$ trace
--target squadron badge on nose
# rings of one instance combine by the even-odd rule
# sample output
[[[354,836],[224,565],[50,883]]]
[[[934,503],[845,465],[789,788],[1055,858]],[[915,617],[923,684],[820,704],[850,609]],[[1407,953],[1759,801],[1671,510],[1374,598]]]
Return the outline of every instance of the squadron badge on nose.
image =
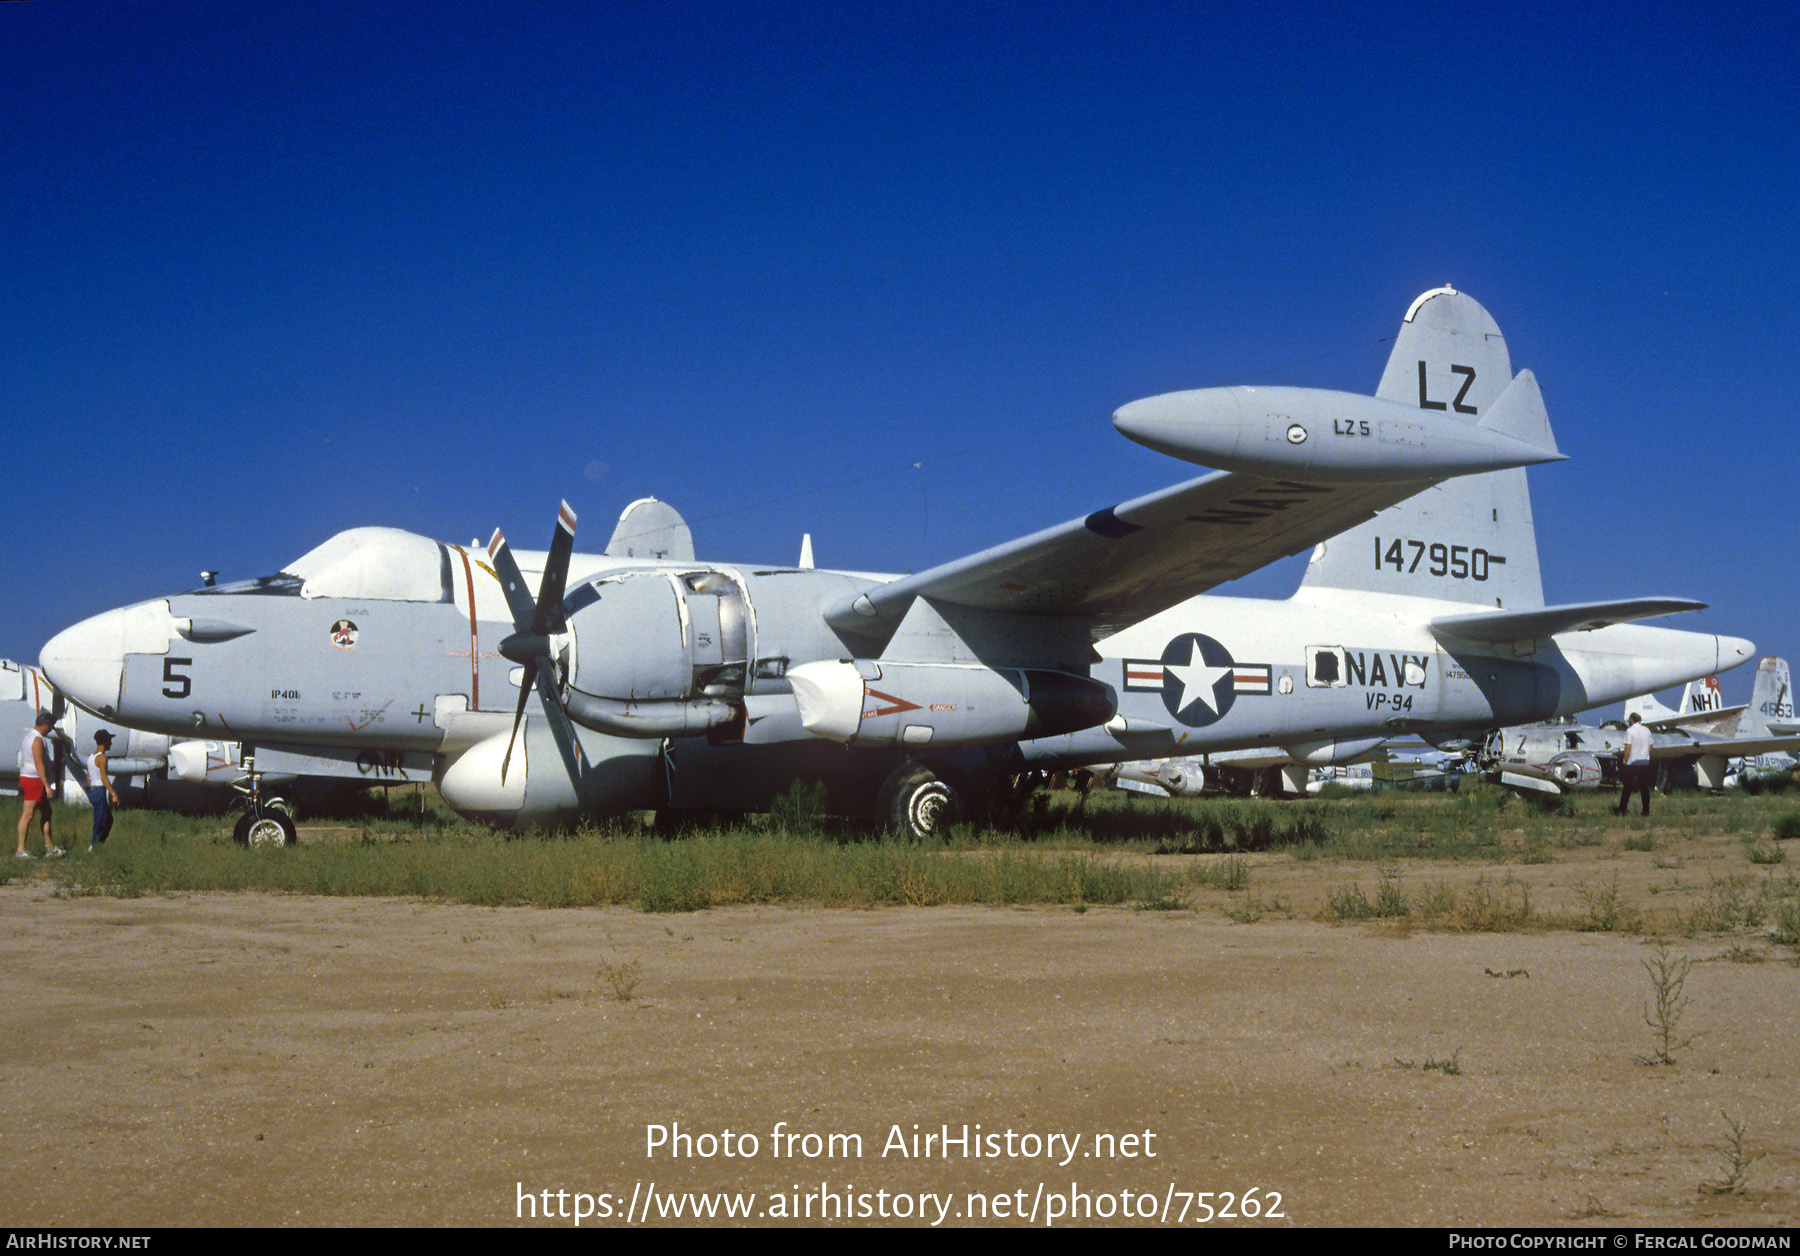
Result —
[[[1128,659],[1124,661],[1124,689],[1128,692],[1159,692],[1172,718],[1189,727],[1205,727],[1226,716],[1238,696],[1271,694],[1271,664],[1237,664],[1222,644],[1202,634],[1188,633],[1172,638],[1159,659]]]
[[[347,619],[340,619],[333,624],[330,631],[331,642],[337,649],[349,651],[355,647],[359,631],[355,623]]]

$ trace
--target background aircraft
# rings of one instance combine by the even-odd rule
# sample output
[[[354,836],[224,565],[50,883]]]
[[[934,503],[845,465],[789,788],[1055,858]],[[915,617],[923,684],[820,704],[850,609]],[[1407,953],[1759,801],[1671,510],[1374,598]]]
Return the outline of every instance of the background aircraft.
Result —
[[[1780,711],[1781,695],[1788,693],[1786,660],[1767,656],[1760,660],[1749,706],[1707,711],[1664,712],[1660,717],[1644,721],[1652,728],[1652,760],[1659,765],[1659,780],[1665,789],[1672,771],[1692,770],[1698,788],[1717,789],[1737,784],[1745,773],[1781,773],[1793,769],[1800,746],[1800,735],[1771,735],[1767,712]],[[1545,794],[1618,787],[1618,756],[1624,745],[1623,726],[1614,721],[1601,727],[1570,722],[1500,729],[1490,735],[1481,764],[1507,786],[1526,792]],[[1709,700],[1703,683],[1699,695],[1702,704]]]
[[[1626,715],[1636,712],[1657,732],[1683,727],[1721,738],[1762,739],[1800,735],[1800,724],[1794,723],[1788,662],[1781,657],[1769,656],[1759,659],[1748,704],[1725,706],[1716,675],[1689,683],[1678,711],[1671,711],[1650,694],[1631,700],[1625,704]],[[1796,767],[1796,755],[1778,750],[1735,757],[1729,761],[1722,782],[1728,789],[1755,778],[1766,779],[1790,774]]]
[[[1412,304],[1376,397],[1300,389],[1211,389],[1153,397],[1121,408],[1115,426],[1159,451],[1230,468],[910,576],[696,562],[681,556],[576,555],[566,505],[547,553],[516,556],[497,532],[486,555],[389,528],[343,532],[274,574],[109,611],[59,634],[43,649],[43,668],[67,695],[108,717],[172,733],[225,735],[330,762],[381,753],[402,770],[430,770],[451,807],[496,822],[548,821],[641,808],[760,810],[793,781],[822,779],[833,807],[920,835],[962,815],[963,798],[1020,769],[1205,749],[1280,747],[1292,757],[1336,756],[1405,731],[1459,729],[1591,706],[1733,665],[1750,643],[1626,622],[1699,605],[1668,598],[1545,607],[1523,473],[1500,469],[1559,459],[1534,378],[1513,375],[1498,327],[1470,297],[1439,288]],[[1285,602],[1188,598],[1281,556],[1317,546],[1301,591]],[[1469,492],[1419,489],[1457,473],[1471,476]]]
[[[1800,724],[1795,721],[1795,708],[1788,662],[1781,657],[1765,657],[1759,661],[1752,697],[1742,725],[1743,731],[1754,734],[1766,732],[1775,735],[1800,734]]]
[[[1624,705],[1625,717],[1635,713],[1654,729],[1661,727],[1698,726],[1710,731],[1717,731],[1713,726],[1746,710],[1746,705],[1725,706],[1718,676],[1708,676],[1690,682],[1684,691],[1679,708],[1669,709],[1652,694],[1641,695],[1628,700]]]
[[[85,759],[95,748],[94,734],[103,729],[113,733],[109,772],[122,797],[131,796],[142,801],[144,779],[167,768],[170,739],[167,735],[146,733],[103,720],[66,701],[36,668],[10,660],[0,659],[0,738],[13,749],[0,756],[0,791],[16,795],[24,733],[33,727],[38,710],[48,710],[56,718],[50,736],[54,747],[59,801],[71,806],[88,807]]]
[[[1785,658],[1768,656],[1759,660],[1750,700],[1735,724],[1735,735],[1743,738],[1800,737],[1800,723],[1795,722],[1789,664]],[[1743,784],[1752,779],[1767,779],[1778,776],[1792,776],[1800,765],[1800,752],[1775,750],[1748,754],[1730,764],[1726,778],[1727,786]]]

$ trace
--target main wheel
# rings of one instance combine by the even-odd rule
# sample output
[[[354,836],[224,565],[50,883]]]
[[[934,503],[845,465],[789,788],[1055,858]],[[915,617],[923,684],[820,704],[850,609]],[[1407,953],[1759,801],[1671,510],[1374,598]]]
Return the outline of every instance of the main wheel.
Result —
[[[950,828],[964,819],[965,812],[963,800],[955,788],[924,763],[911,762],[901,766],[890,775],[877,796],[875,815],[877,821],[886,832],[916,842],[947,838]]]
[[[239,818],[234,828],[234,840],[253,849],[294,845],[296,838],[296,828],[292,819],[284,811],[270,811],[259,817],[247,813]]]

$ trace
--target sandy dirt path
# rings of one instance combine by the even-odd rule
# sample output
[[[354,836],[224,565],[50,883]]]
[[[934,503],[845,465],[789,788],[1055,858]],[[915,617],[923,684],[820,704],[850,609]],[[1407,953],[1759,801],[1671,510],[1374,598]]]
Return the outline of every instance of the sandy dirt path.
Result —
[[[946,908],[857,911],[756,907],[656,916],[625,909],[487,909],[411,901],[200,894],[129,899],[55,897],[43,880],[3,886],[6,1160],[0,1211],[10,1225],[513,1224],[524,1193],[567,1213],[581,1191],[623,1213],[633,1192],[756,1191],[757,1218],[777,1208],[831,1218],[821,1184],[841,1208],[937,1214],[921,1193],[948,1195],[951,1224],[979,1218],[979,1208],[1088,1207],[1111,1224],[1189,1193],[1249,1191],[1285,1225],[1794,1225],[1800,1214],[1800,971],[1772,946],[1764,963],[1727,962],[1728,940],[1675,942],[1694,962],[1678,1066],[1649,1066],[1643,938],[1579,933],[1444,934],[1276,918],[1240,925],[1207,904],[1193,911]],[[1742,1193],[1713,1197],[1699,1188],[1722,1174],[1723,1111],[1742,1121],[1757,1161]],[[983,1156],[900,1156],[888,1142],[917,1132],[1017,1136]],[[647,1150],[649,1126],[756,1139],[755,1155],[705,1156],[706,1142]],[[812,1157],[771,1137],[781,1122],[788,1133],[844,1136]]]

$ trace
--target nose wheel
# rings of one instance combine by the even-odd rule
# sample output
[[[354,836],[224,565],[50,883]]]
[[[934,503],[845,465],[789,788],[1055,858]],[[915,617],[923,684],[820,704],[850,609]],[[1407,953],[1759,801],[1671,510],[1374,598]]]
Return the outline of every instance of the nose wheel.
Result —
[[[261,775],[255,768],[254,748],[247,744],[243,747],[242,766],[245,776],[232,786],[245,797],[244,810],[234,825],[233,836],[236,843],[255,849],[292,846],[297,840],[296,825],[285,801],[278,798],[263,798],[260,787]]]
[[[234,829],[234,841],[254,849],[294,845],[298,833],[294,822],[285,812],[271,808],[259,816],[247,813],[239,817]]]

